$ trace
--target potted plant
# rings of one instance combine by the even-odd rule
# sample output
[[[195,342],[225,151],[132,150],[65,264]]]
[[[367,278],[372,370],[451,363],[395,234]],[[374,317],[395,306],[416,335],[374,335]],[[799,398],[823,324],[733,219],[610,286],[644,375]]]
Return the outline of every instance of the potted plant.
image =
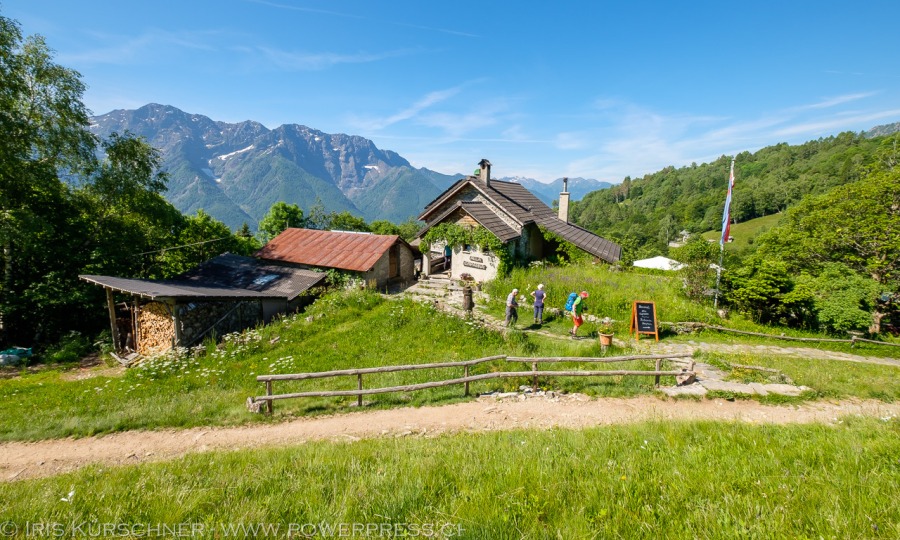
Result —
[[[608,317],[604,317],[600,322],[598,329],[598,333],[600,344],[604,348],[612,344],[613,335],[612,320]]]

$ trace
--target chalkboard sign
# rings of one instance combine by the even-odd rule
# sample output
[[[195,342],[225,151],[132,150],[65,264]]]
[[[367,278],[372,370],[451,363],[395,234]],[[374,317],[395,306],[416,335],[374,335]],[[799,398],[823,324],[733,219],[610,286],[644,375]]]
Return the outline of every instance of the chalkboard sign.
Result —
[[[631,331],[635,333],[636,339],[639,339],[640,334],[653,334],[658,342],[659,338],[656,317],[655,303],[647,301],[635,301],[633,304],[631,326]]]

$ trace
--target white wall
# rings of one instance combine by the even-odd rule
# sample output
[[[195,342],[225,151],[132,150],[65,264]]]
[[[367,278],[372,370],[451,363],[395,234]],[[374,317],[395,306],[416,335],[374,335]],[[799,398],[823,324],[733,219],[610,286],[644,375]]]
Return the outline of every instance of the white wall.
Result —
[[[474,247],[470,250],[464,251],[461,246],[456,246],[453,251],[451,270],[451,277],[457,279],[464,273],[471,274],[476,281],[487,281],[495,278],[497,274],[500,260],[497,256],[492,253],[487,254]]]

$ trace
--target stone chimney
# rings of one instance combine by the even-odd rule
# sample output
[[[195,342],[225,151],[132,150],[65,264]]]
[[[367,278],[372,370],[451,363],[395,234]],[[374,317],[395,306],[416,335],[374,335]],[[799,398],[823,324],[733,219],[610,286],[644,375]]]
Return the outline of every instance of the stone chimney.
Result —
[[[491,163],[487,159],[483,159],[479,162],[480,170],[480,174],[479,178],[489,187],[490,185]]]
[[[568,178],[564,176],[563,181],[563,191],[560,193],[558,207],[558,215],[559,219],[563,221],[568,222],[568,213],[570,193],[568,191]]]

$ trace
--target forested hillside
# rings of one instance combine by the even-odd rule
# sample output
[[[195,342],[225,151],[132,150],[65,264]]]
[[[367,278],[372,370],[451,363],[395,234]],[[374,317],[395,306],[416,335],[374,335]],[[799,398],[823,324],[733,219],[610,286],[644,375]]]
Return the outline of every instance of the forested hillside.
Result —
[[[729,174],[730,157],[723,156],[712,163],[679,168],[669,167],[639,179],[626,178],[621,184],[608,189],[594,192],[572,205],[571,212],[572,220],[579,225],[596,232],[622,241],[624,245],[664,252],[668,241],[674,239],[680,231],[701,232],[720,229]],[[731,213],[734,221],[739,222],[780,212],[797,203],[805,196],[822,194],[838,186],[859,180],[867,167],[890,154],[897,136],[869,138],[846,131],[838,136],[824,138],[799,145],[778,144],[764,148],[754,153],[744,152],[737,155],[735,165],[735,186]]]

